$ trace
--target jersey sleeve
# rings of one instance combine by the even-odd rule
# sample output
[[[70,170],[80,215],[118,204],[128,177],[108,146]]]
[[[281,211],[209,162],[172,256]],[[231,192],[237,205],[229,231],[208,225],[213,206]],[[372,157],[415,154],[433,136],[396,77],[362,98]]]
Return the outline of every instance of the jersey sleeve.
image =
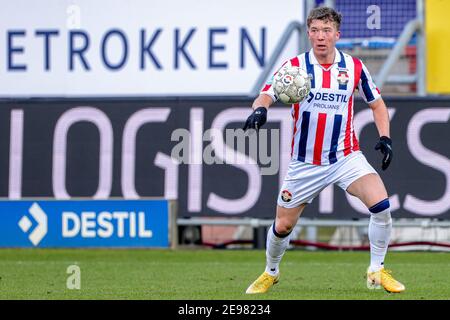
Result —
[[[260,92],[260,94],[264,94],[269,95],[272,99],[273,103],[274,102],[278,100],[278,98],[274,91],[272,84],[274,75],[272,75],[266,82],[264,86]]]
[[[358,85],[359,93],[366,103],[371,103],[379,99],[381,96],[380,90],[378,89],[365,65],[361,61],[361,73],[359,83]]]
[[[276,72],[267,80],[264,86],[260,92],[260,94],[264,94],[269,95],[272,99],[273,103],[274,102],[278,100],[278,97],[275,92],[272,85],[274,76],[278,71],[279,70],[286,65],[290,64],[291,63],[289,59],[282,64],[280,68],[278,68]]]

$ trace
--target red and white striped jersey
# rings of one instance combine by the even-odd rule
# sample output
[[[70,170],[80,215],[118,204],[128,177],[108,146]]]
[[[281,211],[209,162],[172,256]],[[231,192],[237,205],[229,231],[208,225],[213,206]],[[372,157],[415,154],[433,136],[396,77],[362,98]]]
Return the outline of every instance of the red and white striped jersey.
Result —
[[[359,145],[353,128],[353,115],[354,91],[358,88],[361,96],[368,104],[381,97],[380,92],[374,83],[365,65],[358,59],[335,49],[336,53],[334,63],[327,66],[322,66],[315,57],[312,50],[297,56],[287,61],[283,65],[289,64],[293,66],[299,66],[312,76],[310,93],[301,103],[292,105],[292,115],[294,123],[291,154],[293,159],[308,163],[319,165],[328,165],[336,162],[353,152],[359,150]],[[270,95],[275,102],[277,98],[271,84],[273,79],[270,79],[260,93]]]

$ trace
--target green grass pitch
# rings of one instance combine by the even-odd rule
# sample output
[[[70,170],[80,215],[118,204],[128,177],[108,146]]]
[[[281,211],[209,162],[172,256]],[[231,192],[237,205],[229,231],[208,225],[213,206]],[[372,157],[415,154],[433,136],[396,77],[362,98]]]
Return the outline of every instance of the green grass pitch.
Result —
[[[265,258],[265,251],[247,250],[151,250],[47,249],[0,249],[0,299],[141,299],[164,300],[230,299],[247,300],[310,299],[372,299],[379,300],[414,299],[450,299],[450,253],[414,252],[388,252],[386,267],[393,270],[394,276],[405,284],[407,290],[400,294],[390,294],[382,290],[367,290],[364,277],[369,257],[369,252],[311,252],[300,250],[289,250],[282,261],[280,282],[264,295],[244,295],[247,286],[264,270]],[[81,272],[81,290],[71,290],[67,288],[66,283],[69,276],[66,269],[73,264],[79,265]]]

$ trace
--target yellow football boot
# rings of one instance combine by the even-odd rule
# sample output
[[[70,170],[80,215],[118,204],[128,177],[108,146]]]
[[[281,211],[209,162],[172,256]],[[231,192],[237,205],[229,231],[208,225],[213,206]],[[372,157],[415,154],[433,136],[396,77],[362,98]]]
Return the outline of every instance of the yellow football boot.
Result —
[[[399,293],[405,290],[405,286],[401,283],[393,278],[391,270],[386,270],[383,268],[376,272],[371,272],[367,271],[367,287],[370,289],[379,289],[382,287],[387,291],[393,293]]]
[[[264,293],[268,291],[274,284],[278,283],[280,275],[272,276],[266,272],[265,272],[260,276],[247,288],[246,293],[247,294],[251,294]]]

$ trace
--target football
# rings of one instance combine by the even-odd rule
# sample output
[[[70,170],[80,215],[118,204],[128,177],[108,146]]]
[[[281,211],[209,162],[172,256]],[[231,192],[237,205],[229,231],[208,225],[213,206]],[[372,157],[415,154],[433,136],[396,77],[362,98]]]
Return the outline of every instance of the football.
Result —
[[[272,84],[276,95],[282,103],[288,104],[299,103],[309,94],[311,86],[311,81],[310,77],[304,70],[299,67],[289,66],[283,66],[274,76]]]

